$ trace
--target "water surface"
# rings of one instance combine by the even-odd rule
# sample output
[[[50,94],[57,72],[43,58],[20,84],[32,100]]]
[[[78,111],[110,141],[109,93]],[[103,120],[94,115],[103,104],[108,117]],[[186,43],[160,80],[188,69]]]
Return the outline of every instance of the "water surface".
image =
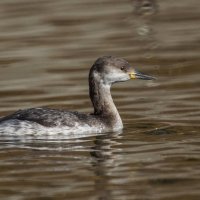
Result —
[[[92,108],[88,95],[87,75],[89,69],[97,57],[104,55],[115,55],[126,59],[139,70],[157,77],[156,81],[143,81],[139,80],[116,84],[112,90],[113,97],[123,120],[125,128],[120,132],[67,139],[62,134],[56,137],[46,136],[40,138],[34,137],[0,137],[0,198],[8,200],[61,199],[134,199],[138,200],[155,199],[169,200],[176,199],[190,200],[199,199],[200,195],[200,138],[199,133],[200,111],[200,91],[199,87],[200,63],[200,3],[196,0],[187,1],[141,0],[103,0],[99,1],[85,0],[60,0],[56,1],[50,0],[31,1],[19,0],[0,0],[0,116],[8,114],[16,110],[31,107],[45,106],[87,112],[91,112]]]

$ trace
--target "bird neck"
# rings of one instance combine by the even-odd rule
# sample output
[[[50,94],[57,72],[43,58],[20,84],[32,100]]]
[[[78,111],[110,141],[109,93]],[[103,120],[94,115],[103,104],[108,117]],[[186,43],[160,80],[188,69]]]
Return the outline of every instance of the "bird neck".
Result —
[[[110,84],[104,84],[102,80],[97,78],[91,74],[90,73],[89,82],[89,86],[90,98],[92,102],[94,109],[94,115],[104,117],[105,119],[109,119],[109,124],[110,122],[112,126],[117,128],[120,127],[122,128],[123,127],[121,118],[115,105],[112,98],[110,90],[111,86]]]

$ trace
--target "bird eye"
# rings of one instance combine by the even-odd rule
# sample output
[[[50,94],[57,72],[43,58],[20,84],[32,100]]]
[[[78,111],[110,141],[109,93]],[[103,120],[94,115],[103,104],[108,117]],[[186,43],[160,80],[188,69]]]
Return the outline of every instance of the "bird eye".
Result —
[[[125,68],[123,65],[121,68],[122,71],[126,69]]]

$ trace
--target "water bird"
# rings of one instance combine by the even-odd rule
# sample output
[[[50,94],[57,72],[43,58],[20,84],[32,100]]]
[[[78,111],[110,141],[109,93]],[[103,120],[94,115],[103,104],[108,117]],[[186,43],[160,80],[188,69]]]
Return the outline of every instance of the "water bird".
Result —
[[[125,59],[112,56],[104,56],[97,59],[92,66],[89,72],[89,95],[94,109],[93,113],[88,114],[79,112],[55,109],[40,107],[42,108],[31,108],[17,111],[7,116],[0,118],[0,133],[7,133],[19,135],[24,134],[41,134],[74,133],[90,132],[99,133],[111,131],[115,131],[119,130],[123,128],[123,124],[121,118],[115,105],[112,98],[110,91],[111,87],[114,83],[127,81],[133,79],[153,80],[154,77],[141,73],[134,69]]]

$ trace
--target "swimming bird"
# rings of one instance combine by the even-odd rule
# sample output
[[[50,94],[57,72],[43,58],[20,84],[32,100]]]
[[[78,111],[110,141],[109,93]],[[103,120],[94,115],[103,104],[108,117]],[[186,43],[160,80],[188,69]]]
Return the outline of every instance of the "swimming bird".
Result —
[[[143,74],[134,69],[125,59],[112,56],[104,56],[97,59],[92,66],[89,73],[89,93],[92,104],[94,108],[93,113],[89,114],[82,113],[70,111],[47,108],[31,108],[23,110],[20,110],[14,113],[4,117],[0,118],[0,133],[7,133],[7,132],[19,135],[20,134],[31,134],[54,133],[61,133],[92,132],[99,133],[111,131],[115,131],[119,130],[123,128],[123,124],[121,118],[115,105],[112,98],[110,91],[111,87],[114,83],[127,81],[130,79],[137,79],[150,80],[154,79],[154,77]]]

